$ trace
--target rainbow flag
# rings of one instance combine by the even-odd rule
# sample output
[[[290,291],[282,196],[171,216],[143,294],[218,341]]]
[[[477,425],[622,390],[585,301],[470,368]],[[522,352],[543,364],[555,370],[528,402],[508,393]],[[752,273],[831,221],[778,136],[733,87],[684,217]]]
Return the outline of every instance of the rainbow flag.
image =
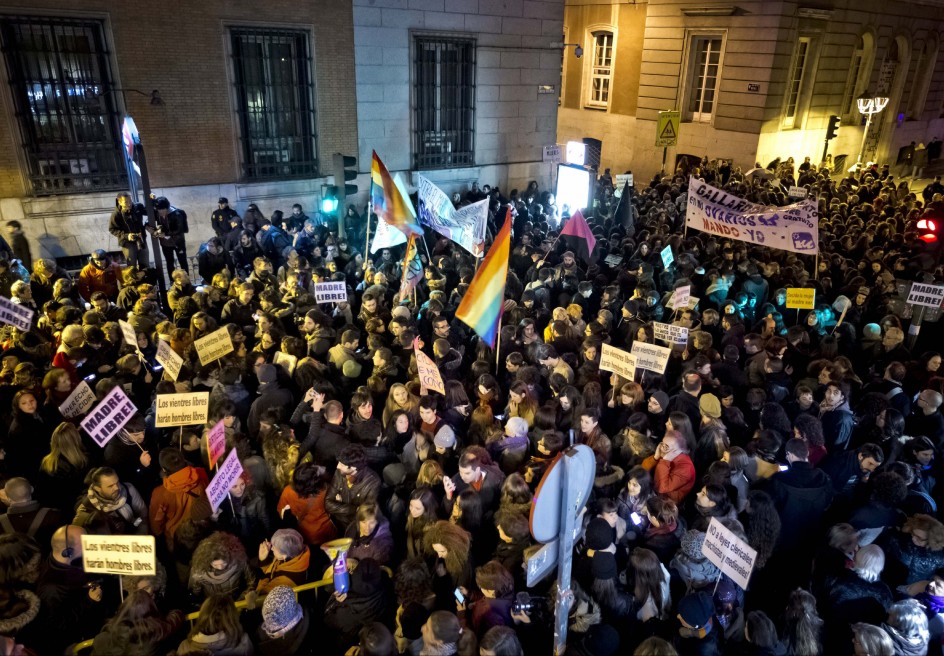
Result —
[[[481,338],[494,348],[504,304],[504,295],[508,272],[511,240],[510,236],[512,219],[509,207],[504,223],[463,298],[456,312],[456,317],[472,328]]]
[[[395,181],[374,150],[371,171],[371,195],[372,211],[391,226],[398,229],[408,236],[413,235],[422,235],[423,231],[417,220],[416,212],[408,196]]]

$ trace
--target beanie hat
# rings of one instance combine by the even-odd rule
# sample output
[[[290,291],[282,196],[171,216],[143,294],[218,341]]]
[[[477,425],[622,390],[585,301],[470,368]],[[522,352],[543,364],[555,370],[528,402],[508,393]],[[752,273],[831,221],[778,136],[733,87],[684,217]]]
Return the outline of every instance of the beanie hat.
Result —
[[[189,463],[180,451],[176,448],[169,447],[161,450],[159,454],[159,462],[161,469],[169,474],[173,474],[187,467]]]
[[[714,597],[715,601],[720,604],[734,604],[737,600],[737,590],[734,584],[728,579],[723,577],[718,584]]]
[[[443,425],[436,433],[433,440],[434,446],[445,449],[454,448],[456,444],[456,439],[454,431],[446,425]]]
[[[349,378],[356,378],[360,376],[362,371],[362,367],[356,360],[346,360],[342,367],[342,375]]]
[[[620,637],[618,631],[613,627],[608,624],[601,623],[592,626],[587,633],[583,641],[583,646],[586,652],[593,656],[613,656],[619,652],[620,644]]]
[[[397,305],[391,312],[392,318],[406,319],[407,320],[411,317],[409,307],[402,305]]]
[[[260,383],[267,383],[274,382],[277,378],[277,371],[275,366],[271,364],[263,364],[258,368],[257,377]]]
[[[721,405],[717,396],[711,393],[702,395],[699,399],[699,409],[703,415],[716,419],[721,418]]]
[[[296,598],[294,591],[289,586],[277,586],[268,593],[263,604],[262,612],[264,629],[270,638],[275,638],[283,636],[303,618],[303,610]]]
[[[588,524],[585,533],[585,541],[587,548],[597,551],[608,548],[615,540],[615,531],[611,525],[604,519],[600,517],[594,517]]]
[[[702,548],[705,538],[705,533],[693,529],[687,531],[683,536],[681,540],[681,551],[691,560],[702,560],[706,557],[702,553]]]
[[[669,397],[664,391],[658,390],[652,394],[652,398],[656,400],[660,407],[663,411],[667,410],[669,402]]]
[[[618,570],[615,555],[608,552],[595,552],[592,560],[591,569],[592,575],[594,579],[607,580],[616,579],[618,575]]]
[[[687,595],[680,600],[678,606],[678,613],[688,626],[695,629],[700,629],[705,627],[709,622],[714,613],[714,609],[711,597],[705,592],[701,591],[696,593]]]

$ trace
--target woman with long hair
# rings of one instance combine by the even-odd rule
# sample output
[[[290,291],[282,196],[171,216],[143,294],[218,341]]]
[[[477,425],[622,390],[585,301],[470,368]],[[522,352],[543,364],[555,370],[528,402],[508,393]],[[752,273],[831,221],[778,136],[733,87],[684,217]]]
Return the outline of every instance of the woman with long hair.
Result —
[[[690,419],[686,413],[679,411],[674,411],[669,413],[666,425],[666,432],[675,430],[680,433],[684,438],[688,448],[686,452],[690,454],[694,454],[696,450],[698,442]]]
[[[173,636],[182,624],[185,618],[182,612],[178,610],[171,611],[166,617],[160,613],[152,596],[143,590],[136,590],[125,598],[114,617],[107,622],[94,640],[92,653],[98,656],[158,656],[167,653],[167,640]]]
[[[654,496],[652,477],[650,472],[641,466],[635,466],[628,472],[624,488],[620,491],[616,499],[618,516],[626,522],[627,531],[626,540],[632,540],[645,533],[649,525],[645,512],[645,506],[650,497]]]
[[[220,507],[219,525],[236,536],[249,548],[254,547],[271,532],[273,522],[266,494],[254,484],[250,472],[246,469],[231,485],[229,491],[229,501]]]
[[[499,505],[499,509],[518,513],[528,518],[530,514],[533,498],[533,494],[528,484],[522,475],[518,473],[513,473],[506,477],[502,485]]]
[[[670,574],[654,552],[648,549],[636,547],[632,552],[630,558],[630,566],[627,570],[627,576],[632,575],[633,584],[633,597],[637,611],[636,616],[639,621],[644,622],[651,620],[661,621],[667,619],[672,606],[670,591]]]
[[[22,476],[28,479],[34,479],[44,457],[55,425],[47,415],[47,411],[40,407],[35,393],[29,390],[22,389],[14,395],[12,403],[13,417],[7,437],[3,440],[3,447],[6,452],[5,460],[6,470],[9,475]],[[54,410],[58,415],[58,408]]]
[[[740,517],[749,543],[757,552],[755,560],[755,570],[761,570],[772,555],[779,538],[781,527],[780,518],[772,499],[765,491],[755,490],[748,493],[746,506]]]
[[[408,558],[422,557],[425,553],[424,542],[425,533],[438,519],[439,502],[429,487],[417,487],[410,496],[406,525],[406,552]]]
[[[223,595],[212,595],[206,599],[200,607],[199,614],[187,637],[177,649],[176,656],[198,655],[249,656],[253,655],[253,646],[239,619],[239,613],[230,597]]]
[[[477,405],[489,407],[493,415],[499,414],[502,408],[501,403],[501,387],[493,375],[485,373],[479,376],[475,383],[475,387],[474,391],[477,398]]]
[[[312,462],[306,462],[299,465],[293,472],[292,484],[284,488],[277,505],[281,517],[284,522],[289,512],[296,519],[299,532],[304,536],[306,544],[318,546],[333,539],[336,535],[336,529],[325,507],[325,501],[329,478],[325,468]]]
[[[557,423],[558,429],[565,433],[572,428],[576,431],[580,426],[580,414],[583,409],[583,396],[577,388],[571,385],[567,385],[561,389],[557,399],[559,406],[557,416]]]
[[[53,367],[46,374],[43,379],[42,384],[45,394],[44,405],[50,408],[53,412],[58,413],[58,409],[67,399],[73,390],[72,382],[68,372],[64,369]]]
[[[389,423],[386,424],[385,434],[387,443],[390,444],[396,454],[401,454],[405,445],[412,439],[414,427],[411,417],[407,411],[398,408],[391,414]]]
[[[823,653],[821,637],[824,623],[817,611],[815,596],[805,590],[798,588],[790,594],[787,607],[784,613],[784,624],[783,639],[789,656],[819,656]]]
[[[684,522],[679,516],[678,506],[672,500],[654,494],[646,501],[643,514],[648,522],[648,526],[643,535],[640,545],[655,552],[662,562],[668,562],[678,549],[680,545],[681,537],[686,531]]]
[[[395,383],[390,387],[383,413],[383,424],[388,427],[394,414],[398,409],[406,412],[410,417],[414,425],[418,425],[419,415],[419,397],[410,393],[406,385],[399,383]]]
[[[711,518],[724,519],[736,519],[736,512],[730,500],[726,489],[719,485],[710,483],[703,486],[696,494],[694,506],[696,512],[692,515],[691,527],[700,531],[707,531]]]
[[[216,595],[222,595],[232,599],[239,599],[255,587],[255,574],[248,564],[247,552],[237,537],[224,531],[218,531],[200,541],[193,553],[191,560],[188,586],[191,594],[200,599]]]
[[[424,534],[424,550],[427,558],[432,560],[434,577],[442,583],[434,588],[443,591],[441,603],[451,603],[453,590],[460,585],[471,590],[472,576],[472,566],[470,559],[471,535],[461,527],[448,521],[437,521]]]
[[[50,452],[41,460],[38,482],[36,486],[37,496],[44,505],[60,509],[67,513],[73,512],[75,499],[85,490],[84,479],[91,463],[78,429],[71,423],[63,422],[53,432],[50,439]]]
[[[538,404],[530,387],[524,381],[518,380],[511,384],[509,391],[508,403],[504,413],[506,419],[512,417],[520,417],[527,421],[529,429],[534,426],[535,416],[537,410]]]

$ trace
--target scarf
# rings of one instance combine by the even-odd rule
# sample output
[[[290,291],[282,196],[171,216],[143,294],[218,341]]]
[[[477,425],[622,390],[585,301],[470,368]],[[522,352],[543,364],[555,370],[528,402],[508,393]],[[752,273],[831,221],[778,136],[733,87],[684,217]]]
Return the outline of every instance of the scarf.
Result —
[[[457,653],[457,647],[455,643],[443,643],[437,646],[428,645],[424,643],[422,648],[420,651],[420,656],[450,656]]]
[[[99,511],[105,513],[109,513],[119,511],[127,506],[127,495],[124,486],[119,486],[119,497],[115,500],[103,498],[91,485],[87,492],[90,503]]]
[[[931,619],[934,615],[939,614],[944,610],[944,596],[936,596],[926,592],[922,592],[915,596],[915,597],[924,607],[929,619]]]

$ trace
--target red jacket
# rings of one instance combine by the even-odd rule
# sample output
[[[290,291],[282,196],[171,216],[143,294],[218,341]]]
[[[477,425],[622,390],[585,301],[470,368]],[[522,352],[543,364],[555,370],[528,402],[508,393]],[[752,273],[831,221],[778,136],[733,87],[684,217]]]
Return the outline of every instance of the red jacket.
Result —
[[[205,492],[208,485],[208,477],[203,468],[189,466],[164,478],[162,487],[156,488],[152,493],[149,512],[151,533],[155,535],[165,535],[169,546],[172,548],[174,535],[179,526],[188,519],[200,520],[207,519],[211,514],[212,510]]]
[[[100,269],[89,262],[79,273],[78,286],[79,293],[86,302],[90,302],[92,294],[97,291],[102,291],[112,302],[116,301],[120,289],[121,269],[117,263],[111,263],[104,269]]]
[[[694,486],[696,478],[696,473],[694,465],[690,457],[686,454],[681,454],[671,461],[663,459],[658,460],[654,470],[654,488],[656,492],[673,500],[678,504],[684,499]]]
[[[322,490],[313,497],[301,498],[292,486],[287,486],[283,491],[277,505],[277,510],[281,515],[281,510],[288,504],[298,523],[298,530],[305,539],[307,544],[317,546],[336,538],[336,529],[325,507],[326,490]]]

